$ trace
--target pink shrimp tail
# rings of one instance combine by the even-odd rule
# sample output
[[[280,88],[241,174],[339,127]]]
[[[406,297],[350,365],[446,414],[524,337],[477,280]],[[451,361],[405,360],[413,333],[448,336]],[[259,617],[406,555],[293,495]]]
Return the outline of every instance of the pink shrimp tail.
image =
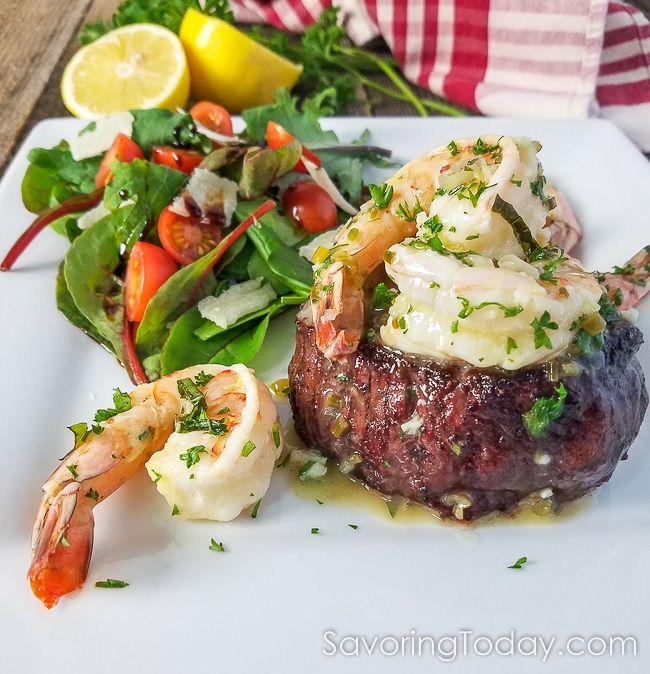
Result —
[[[77,508],[62,533],[59,522],[66,505],[65,499],[56,499],[47,511],[38,542],[35,548],[31,565],[28,572],[28,576],[33,593],[48,609],[54,606],[62,596],[81,588],[87,576],[93,544],[94,519],[90,508]],[[65,497],[76,499],[76,493]]]

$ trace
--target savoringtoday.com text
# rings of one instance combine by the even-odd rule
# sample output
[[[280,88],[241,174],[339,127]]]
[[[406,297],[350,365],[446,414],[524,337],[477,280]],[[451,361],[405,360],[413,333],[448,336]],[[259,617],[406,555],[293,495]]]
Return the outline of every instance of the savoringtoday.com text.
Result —
[[[450,662],[462,657],[474,656],[485,657],[489,656],[538,658],[545,663],[552,657],[633,657],[638,655],[638,645],[636,637],[629,635],[572,635],[565,637],[519,634],[513,629],[507,633],[496,636],[475,633],[468,629],[461,629],[454,633],[437,636],[419,633],[413,629],[406,634],[398,635],[378,635],[340,634],[333,630],[324,631],[322,652],[325,656],[362,657],[372,656],[397,657],[435,657],[444,662]]]

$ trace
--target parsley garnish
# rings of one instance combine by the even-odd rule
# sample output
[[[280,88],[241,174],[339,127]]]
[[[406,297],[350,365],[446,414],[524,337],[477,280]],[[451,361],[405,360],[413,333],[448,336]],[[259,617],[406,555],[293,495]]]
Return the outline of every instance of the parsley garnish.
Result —
[[[203,370],[197,374],[195,378],[195,382],[197,386],[205,386],[210,380],[214,378],[214,375],[210,374],[206,374]]]
[[[507,567],[507,568],[514,569],[521,569],[523,566],[528,560],[526,556],[523,556],[518,559],[515,563]]]
[[[453,141],[451,141],[447,146],[450,152],[451,156],[455,156],[460,153],[457,144]]]
[[[529,412],[524,413],[523,418],[524,423],[530,434],[534,439],[538,439],[546,433],[552,421],[560,417],[564,406],[564,402],[567,395],[564,385],[560,383],[557,390],[558,398],[538,398]]]
[[[312,527],[311,530],[311,534],[319,534],[320,530],[318,527]]]
[[[129,395],[123,392],[118,388],[113,389],[113,402],[115,406],[114,408],[110,408],[97,410],[94,418],[97,423],[104,421],[122,412],[127,411],[132,407],[131,399]]]
[[[127,587],[130,583],[120,580],[110,578],[104,581],[98,581],[95,583],[95,587],[100,588],[122,588]]]
[[[214,538],[211,538],[211,542],[209,548],[211,550],[219,552],[225,552],[225,548],[221,542],[217,543]]]
[[[197,445],[188,449],[186,453],[183,453],[179,455],[180,460],[184,461],[188,469],[199,462],[200,458],[199,453],[206,453],[205,446],[201,445]]]
[[[424,211],[419,201],[416,196],[416,202],[411,210],[406,202],[399,204],[395,211],[395,214],[407,222],[414,222],[418,214],[419,213]]]
[[[459,296],[458,298],[462,304],[462,308],[458,316],[461,319],[467,318],[473,311],[482,309],[488,306],[495,306],[499,308],[503,311],[505,317],[514,317],[523,311],[523,306],[517,305],[510,307],[506,306],[501,303],[494,301],[487,301],[475,306],[471,305],[468,299]]]
[[[261,501],[261,499],[254,504],[254,505],[250,515],[251,518],[254,519],[256,518],[258,513]]]
[[[549,311],[545,311],[539,319],[535,318],[530,324],[533,328],[534,332],[534,342],[536,350],[544,346],[550,350],[553,348],[552,343],[545,330],[558,330],[558,324],[552,320]]]
[[[96,501],[97,503],[99,500],[99,494],[95,489],[91,488],[90,488],[86,494],[86,497],[90,498]]]
[[[376,206],[381,209],[386,209],[392,200],[394,190],[392,185],[388,185],[383,182],[379,184],[369,184],[368,189],[373,200]]]
[[[219,436],[224,436],[228,429],[226,422],[222,419],[213,420],[208,417],[207,410],[207,404],[203,395],[195,383],[189,377],[178,380],[177,385],[180,396],[184,399],[189,401],[192,405],[191,411],[180,418],[177,423],[177,431],[182,432],[186,432],[198,430]]]
[[[178,506],[175,504],[174,503],[172,510],[172,516],[176,516],[180,514],[180,510]]]
[[[388,287],[385,283],[380,283],[374,288],[373,299],[373,306],[377,309],[382,309],[386,308],[392,304],[397,294],[397,290]]]
[[[499,143],[492,145],[487,145],[483,142],[481,138],[478,138],[477,142],[472,148],[473,154],[478,156],[483,154],[499,152],[501,149]]]

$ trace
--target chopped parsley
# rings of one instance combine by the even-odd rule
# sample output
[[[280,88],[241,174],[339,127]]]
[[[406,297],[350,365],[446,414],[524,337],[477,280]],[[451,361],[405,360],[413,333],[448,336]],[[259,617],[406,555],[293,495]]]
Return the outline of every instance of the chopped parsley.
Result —
[[[507,567],[507,568],[514,569],[521,569],[526,562],[527,564],[528,558],[525,556],[518,558],[515,563]]]
[[[95,583],[95,587],[100,588],[123,588],[128,587],[129,583],[121,580],[115,579],[110,579],[110,578],[104,581],[98,581]]]
[[[178,380],[177,385],[180,396],[191,403],[192,407],[188,413],[180,417],[176,426],[176,430],[180,432],[187,432],[198,430],[219,436],[224,436],[228,429],[226,422],[222,419],[211,419],[207,413],[207,404],[203,395],[196,384],[189,377]]]
[[[379,209],[386,209],[389,205],[392,199],[394,190],[393,186],[389,185],[383,182],[379,184],[369,184],[368,189],[375,204]]]
[[[500,152],[501,148],[499,144],[486,145],[480,137],[472,148],[473,155],[480,155],[484,154]]]
[[[415,204],[411,210],[406,202],[399,204],[395,211],[395,214],[407,222],[414,222],[416,219],[419,213],[423,212],[423,209],[419,201],[416,196]]]
[[[510,307],[506,306],[501,303],[493,301],[485,301],[478,305],[472,306],[468,299],[459,296],[458,299],[460,300],[462,307],[458,317],[462,319],[467,318],[473,311],[482,309],[488,306],[495,306],[502,310],[505,318],[509,317],[513,317],[524,311],[523,306],[517,305]]]
[[[210,550],[220,552],[225,552],[225,548],[221,542],[217,543],[214,538],[211,538],[211,541],[209,547]]]
[[[258,513],[261,501],[261,499],[254,504],[254,505],[250,515],[251,518],[254,519],[256,518]]]
[[[191,468],[191,467],[199,462],[200,458],[199,454],[206,453],[205,446],[201,445],[196,445],[198,446],[190,447],[187,452],[179,455],[180,460],[186,463],[187,468]]]
[[[115,406],[114,408],[110,408],[97,410],[95,417],[95,421],[98,423],[106,420],[118,414],[129,410],[132,406],[131,397],[126,393],[122,392],[118,387],[113,390],[113,402]]]
[[[311,534],[318,534],[320,533],[320,529],[317,527],[312,527],[311,530]]]
[[[451,141],[447,146],[447,147],[450,152],[451,156],[456,156],[460,151],[457,145],[454,141]]]
[[[549,336],[546,332],[546,330],[558,330],[558,324],[551,320],[550,312],[544,311],[540,318],[535,318],[530,324],[534,331],[534,343],[536,349],[541,348],[543,346],[550,350],[553,346]]]
[[[560,417],[563,411],[564,403],[567,393],[564,385],[560,382],[557,392],[557,397],[548,398],[544,397],[538,398],[529,412],[524,413],[523,418],[524,423],[530,434],[534,439],[538,439],[547,433],[549,427],[552,421]]]
[[[214,375],[210,374],[207,374],[203,371],[202,371],[196,375],[195,380],[197,386],[205,386],[210,380],[214,378]]]
[[[382,309],[386,308],[392,304],[397,294],[397,290],[388,287],[385,283],[379,283],[375,288],[373,294],[373,307],[377,309]]]
[[[99,494],[95,489],[91,488],[90,487],[87,493],[86,492],[86,497],[90,498],[96,501],[97,503],[99,500]]]
[[[175,504],[174,503],[172,510],[172,516],[176,516],[180,514],[180,510],[178,506]]]

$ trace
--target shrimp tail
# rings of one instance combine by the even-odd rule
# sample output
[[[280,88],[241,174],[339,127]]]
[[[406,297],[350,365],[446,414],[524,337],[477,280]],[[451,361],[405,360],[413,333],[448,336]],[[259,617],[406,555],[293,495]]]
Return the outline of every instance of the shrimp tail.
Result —
[[[90,508],[86,508],[78,506],[79,487],[78,483],[71,483],[53,498],[47,494],[44,498],[40,511],[43,515],[38,519],[34,531],[33,549],[34,553],[28,576],[33,593],[47,608],[53,607],[62,596],[81,588],[86,579],[90,562],[93,544],[94,519]]]
[[[615,267],[614,271],[602,273],[596,272],[596,278],[605,289],[609,298],[621,312],[638,306],[641,301],[650,291],[650,244],[639,251],[622,267]]]
[[[355,351],[363,334],[364,320],[364,297],[362,289],[353,286],[340,270],[332,276],[331,282],[327,290],[321,290],[313,312],[315,321],[318,347],[328,359],[335,360],[343,357]]]

